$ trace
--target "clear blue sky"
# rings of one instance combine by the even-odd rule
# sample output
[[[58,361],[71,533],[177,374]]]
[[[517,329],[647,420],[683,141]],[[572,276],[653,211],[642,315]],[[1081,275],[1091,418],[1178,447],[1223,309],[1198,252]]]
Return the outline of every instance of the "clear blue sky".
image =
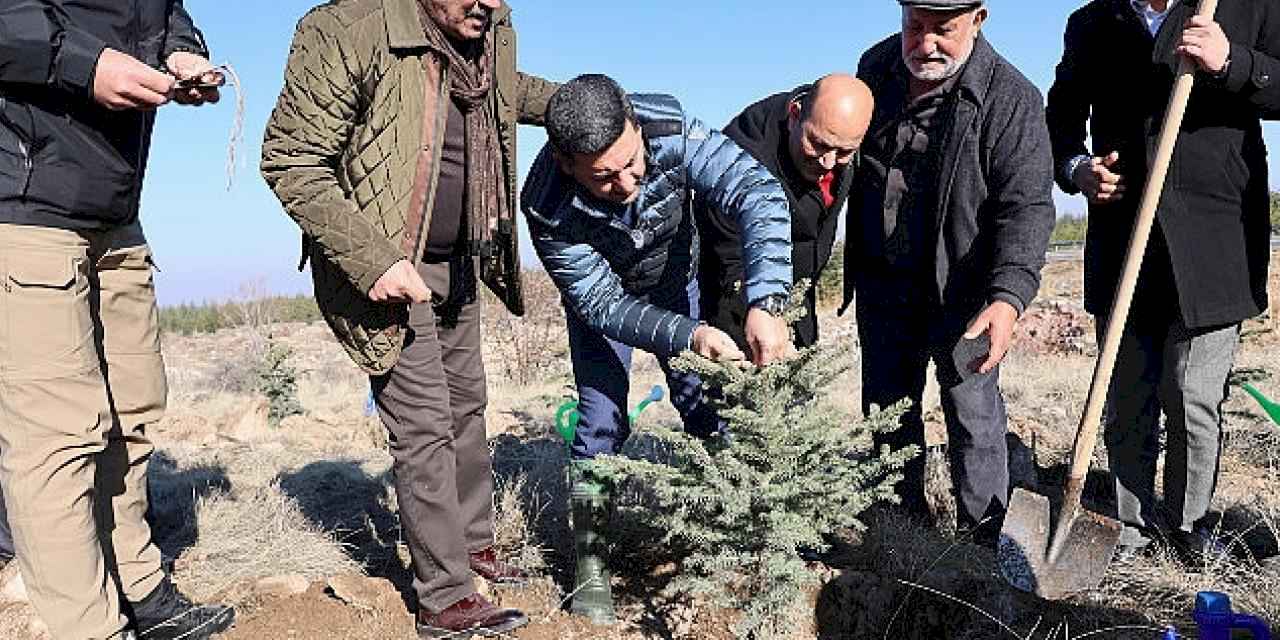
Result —
[[[897,29],[900,9],[894,0],[839,0],[823,3],[746,0],[603,2],[599,0],[516,0],[514,7],[523,70],[560,81],[585,72],[608,72],[630,91],[661,91],[679,96],[689,111],[718,127],[754,100],[836,70],[852,70],[863,50]],[[230,192],[225,189],[226,142],[233,115],[230,98],[216,107],[197,109],[170,107],[162,109],[143,198],[143,221],[162,270],[157,279],[161,304],[229,298],[243,282],[261,282],[274,292],[310,292],[309,278],[296,272],[300,235],[256,171],[262,133],[281,86],[283,68],[295,23],[317,0],[186,0],[185,4],[205,32],[217,62],[232,62],[244,82],[247,106],[244,144],[240,147],[236,179]],[[1062,49],[1061,31],[1070,12],[1083,4],[1083,0],[991,0],[987,38],[1045,92]],[[522,175],[545,139],[540,129],[523,127],[520,152]],[[1059,194],[1060,211],[1083,212],[1083,202]],[[1266,137],[1272,149],[1280,145],[1280,126],[1268,124]],[[1271,183],[1280,186],[1280,163],[1272,162]]]

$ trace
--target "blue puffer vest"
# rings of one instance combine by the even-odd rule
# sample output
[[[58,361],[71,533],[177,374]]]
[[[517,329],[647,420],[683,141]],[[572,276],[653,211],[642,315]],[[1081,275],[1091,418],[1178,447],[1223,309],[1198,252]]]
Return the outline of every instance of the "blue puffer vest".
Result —
[[[697,319],[671,311],[662,300],[684,292],[697,270],[698,238],[692,212],[693,197],[715,200],[743,225],[748,265],[747,292],[752,301],[766,295],[785,294],[791,285],[790,216],[785,193],[770,173],[727,137],[686,116],[679,102],[671,96],[638,94],[629,96],[647,147],[646,173],[639,198],[629,205],[600,201],[559,170],[549,146],[541,151],[527,178],[520,201],[529,223],[534,246],[571,310],[613,339],[660,354],[675,353],[688,348]]]
[[[595,199],[572,183],[572,179],[556,169],[549,150],[545,148],[536,161],[524,191],[526,197],[541,191],[542,203],[554,202],[554,207],[536,206],[525,209],[532,223],[556,229],[555,235],[567,241],[591,245],[605,258],[620,277],[623,288],[634,295],[645,295],[664,282],[663,274],[669,271],[672,278],[687,280],[696,274],[697,236],[691,223],[690,192],[686,184],[683,111],[675,98],[668,95],[630,95],[637,120],[648,148],[646,162],[648,166],[642,196],[629,210],[639,212],[637,223],[629,226],[623,217],[627,208]],[[535,177],[550,178],[542,190],[535,183]],[[550,172],[537,171],[545,162],[553,168]]]

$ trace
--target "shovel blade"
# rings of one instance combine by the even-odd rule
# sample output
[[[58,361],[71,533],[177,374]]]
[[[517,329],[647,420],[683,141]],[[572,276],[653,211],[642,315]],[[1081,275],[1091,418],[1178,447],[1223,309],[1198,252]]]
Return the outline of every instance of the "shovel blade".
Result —
[[[1081,508],[1060,514],[1059,518],[1072,518],[1059,547],[1053,554],[1055,524],[1052,520],[1050,502],[1046,497],[1021,489],[1016,489],[1011,498],[997,548],[997,558],[1001,573],[1013,587],[1036,595],[1047,600],[1058,600],[1096,587],[1102,580],[1119,541],[1122,526],[1118,521]]]

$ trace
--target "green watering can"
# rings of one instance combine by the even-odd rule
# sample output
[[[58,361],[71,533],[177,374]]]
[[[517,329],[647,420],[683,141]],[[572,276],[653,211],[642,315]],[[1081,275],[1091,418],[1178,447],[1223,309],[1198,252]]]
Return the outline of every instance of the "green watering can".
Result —
[[[1259,391],[1250,384],[1246,383],[1241,387],[1257,401],[1267,415],[1278,425],[1280,425],[1280,404],[1273,402],[1267,398]]]
[[[556,413],[556,431],[560,435],[567,445],[571,446],[576,436],[576,429],[580,419],[580,415],[577,410],[579,402],[575,399],[570,399],[560,406]],[[640,414],[651,404],[660,401],[664,398],[664,389],[656,384],[650,391],[649,395],[633,410],[628,415],[628,422],[634,425]]]

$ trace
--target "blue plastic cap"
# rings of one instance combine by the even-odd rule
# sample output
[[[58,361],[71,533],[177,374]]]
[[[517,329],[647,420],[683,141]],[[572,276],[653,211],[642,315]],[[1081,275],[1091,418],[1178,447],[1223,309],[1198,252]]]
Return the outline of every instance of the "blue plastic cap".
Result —
[[[1229,596],[1221,592],[1207,591],[1203,591],[1197,594],[1195,612],[1216,615],[1228,615],[1232,614],[1232,605]]]

